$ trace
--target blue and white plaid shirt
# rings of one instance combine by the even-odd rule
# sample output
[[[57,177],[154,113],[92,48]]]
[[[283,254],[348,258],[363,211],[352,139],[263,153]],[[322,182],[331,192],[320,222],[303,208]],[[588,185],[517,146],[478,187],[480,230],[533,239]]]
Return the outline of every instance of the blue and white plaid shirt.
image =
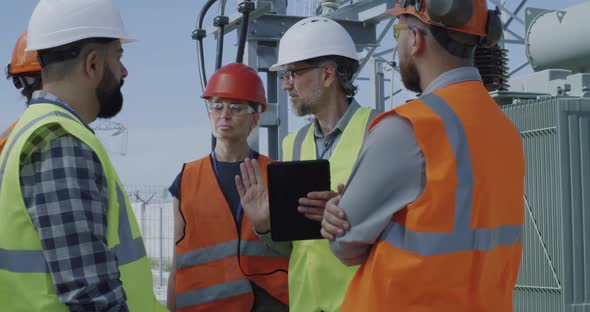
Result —
[[[39,233],[44,255],[51,273],[58,298],[73,311],[128,311],[125,294],[120,277],[116,257],[107,245],[107,180],[101,164],[97,156],[90,147],[67,132],[57,124],[50,124],[37,130],[24,146],[21,156],[20,181],[24,201],[33,223]],[[33,96],[33,101],[42,99],[62,103],[58,98],[45,91],[36,91]]]

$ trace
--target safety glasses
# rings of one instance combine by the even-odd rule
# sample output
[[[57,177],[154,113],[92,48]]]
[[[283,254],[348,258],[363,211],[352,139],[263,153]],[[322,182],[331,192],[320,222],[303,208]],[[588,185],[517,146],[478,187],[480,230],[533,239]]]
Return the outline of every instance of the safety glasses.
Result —
[[[289,84],[293,84],[294,78],[295,78],[301,73],[308,70],[323,67],[321,66],[316,65],[314,66],[310,66],[292,69],[289,69],[283,72],[280,76],[281,80]]]
[[[233,115],[243,115],[256,112],[250,105],[246,104],[233,103],[229,103],[217,102],[207,101],[207,108],[210,113],[221,115],[225,108],[227,107],[229,112]]]
[[[399,40],[400,32],[403,30],[416,29],[422,33],[422,34],[426,35],[426,31],[415,26],[416,25],[410,24],[402,24],[398,23],[393,25],[394,38],[396,41]]]

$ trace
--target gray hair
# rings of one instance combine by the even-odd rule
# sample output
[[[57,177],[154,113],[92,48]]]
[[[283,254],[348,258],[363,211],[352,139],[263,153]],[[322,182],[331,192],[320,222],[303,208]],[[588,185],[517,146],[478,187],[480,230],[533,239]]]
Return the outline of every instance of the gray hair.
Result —
[[[357,91],[357,87],[353,83],[355,74],[356,74],[359,68],[359,62],[355,60],[340,56],[331,55],[329,56],[324,56],[311,59],[305,61],[305,63],[316,64],[321,66],[326,65],[332,65],[335,70],[338,83],[341,89],[347,97],[352,97],[356,95]]]

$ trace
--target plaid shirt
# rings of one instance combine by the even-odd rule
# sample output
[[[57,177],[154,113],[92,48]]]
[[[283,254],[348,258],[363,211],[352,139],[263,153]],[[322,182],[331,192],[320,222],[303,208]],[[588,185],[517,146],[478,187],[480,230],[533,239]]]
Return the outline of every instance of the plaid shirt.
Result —
[[[73,311],[127,311],[126,296],[122,284],[115,255],[107,246],[107,180],[101,164],[97,156],[90,147],[67,132],[57,124],[51,124],[37,130],[24,145],[21,157],[20,179],[23,198],[31,219],[39,234],[43,250],[54,284],[58,299]],[[33,100],[45,99],[61,103],[59,99],[47,92],[39,91],[33,95]],[[62,106],[71,111],[70,107]]]

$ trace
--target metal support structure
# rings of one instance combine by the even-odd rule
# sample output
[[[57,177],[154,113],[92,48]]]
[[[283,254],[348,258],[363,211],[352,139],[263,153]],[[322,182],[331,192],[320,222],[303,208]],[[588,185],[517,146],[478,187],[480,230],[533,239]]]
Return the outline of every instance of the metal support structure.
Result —
[[[505,8],[503,4],[499,1],[501,0],[490,0],[491,2],[500,8],[500,10],[507,14],[515,20],[524,25],[524,21],[519,17],[517,15],[518,12],[513,12]]]
[[[154,193],[146,200],[141,197],[140,196],[139,191],[137,191],[134,195],[137,200],[141,202],[141,218],[140,216],[141,223],[140,230],[142,235],[145,235],[146,231],[145,225],[146,221],[146,207],[152,200],[156,194]]]
[[[371,99],[375,106],[375,109],[379,112],[383,112],[385,109],[385,95],[384,88],[385,90],[384,82],[383,61],[377,58],[371,57],[368,63],[370,72],[369,79],[371,87]]]
[[[258,58],[256,53],[257,49],[257,41],[248,39],[246,43],[244,54],[244,58],[245,64],[257,70],[258,68]],[[258,128],[253,129],[248,138],[248,144],[253,150],[260,151],[259,144],[259,132]],[[264,115],[267,113],[263,114]]]
[[[159,253],[159,273],[160,279],[159,277],[160,283],[160,287],[164,286],[163,285],[163,208],[160,204],[159,211],[160,215],[159,222],[159,235],[160,239],[159,240],[160,244]]]
[[[258,71],[266,72],[266,87],[268,107],[267,111],[261,117],[258,125],[262,128],[266,128],[268,136],[267,140],[268,152],[268,156],[274,159],[280,159],[281,155],[281,144],[282,140],[288,133],[288,100],[286,92],[281,89],[281,82],[277,72],[269,72],[267,69],[277,61],[278,41],[249,40],[247,44],[248,45],[247,54],[248,65]],[[259,141],[258,131],[254,131],[249,138],[249,145],[258,151]]]
[[[268,106],[273,108],[262,117],[269,117],[273,119],[272,127],[268,127],[268,146],[269,156],[273,159],[282,159],[281,150],[282,139],[288,134],[288,100],[286,92],[282,90],[280,80],[276,72],[267,72],[267,96],[268,102],[273,103]],[[261,120],[261,126],[271,122],[267,120]]]
[[[506,44],[513,44],[524,45],[525,43],[525,41],[524,40],[512,39],[503,39],[502,42]]]
[[[512,14],[517,15],[527,2],[527,0],[522,0]],[[511,15],[506,21],[503,26],[503,29],[508,29],[508,28],[514,19],[513,15],[512,17]]]
[[[382,51],[374,53],[375,58],[376,57],[380,57],[387,54],[391,53],[396,49],[394,48],[389,48],[387,49],[386,49]]]
[[[366,64],[368,60],[372,57],[376,50],[380,45],[383,40],[392,27],[394,22],[395,22],[395,18],[390,18],[385,27],[377,39],[375,44],[371,47],[370,46],[369,51],[367,54],[360,62],[359,71],[358,69],[357,75],[360,73]]]
[[[372,79],[368,77],[358,77],[357,76],[356,81],[369,81]],[[389,82],[392,80],[387,78],[386,78],[385,77],[384,82]]]
[[[395,74],[397,69],[397,65],[393,62],[389,64],[390,68],[392,69],[388,71],[388,72],[390,76],[391,83],[390,84],[390,90],[391,92],[389,96],[388,95],[388,100],[390,104],[388,108],[391,109],[395,107],[398,103],[395,102],[395,96],[404,90],[401,88],[398,88],[396,91]]]
[[[508,75],[509,77],[526,67],[528,64],[529,66],[529,62],[528,60],[510,72],[509,73]]]
[[[325,16],[336,19],[351,20],[369,22],[381,22],[379,21],[390,19],[391,15],[387,14],[387,10],[393,9],[396,1],[372,0],[361,0],[348,5],[342,6],[337,10]]]
[[[268,68],[277,61],[278,49],[278,42],[284,33],[292,24],[283,24],[277,19],[272,17],[286,15],[277,15],[271,14],[265,15],[259,13],[272,11],[278,14],[286,14],[286,4],[284,0],[276,1],[259,1],[256,9],[250,15],[249,27],[244,59],[246,64],[257,71],[266,73],[266,86],[268,109],[261,117],[259,124],[260,128],[267,128],[267,138],[268,156],[274,159],[280,159],[280,149],[282,138],[288,134],[288,106],[286,94],[280,89],[280,80],[276,72],[268,72]],[[252,131],[247,141],[252,149],[259,151],[259,134],[258,127]],[[279,31],[271,34],[265,32],[263,28],[272,28]]]
[[[505,29],[504,31],[508,33],[517,39],[514,40],[521,42],[522,42],[523,45],[524,43],[524,38],[521,36],[517,34],[513,31],[509,29]]]
[[[101,132],[103,131],[108,132],[112,132],[110,136],[113,137],[120,136],[123,141],[120,151],[109,151],[114,152],[120,154],[121,156],[125,156],[127,151],[128,135],[128,130],[122,123],[108,120],[99,120],[92,124],[91,127],[96,132]]]
[[[252,22],[249,29],[249,40],[278,41],[289,28],[304,17],[270,14],[261,16]],[[357,50],[367,47],[372,47],[377,45],[376,34],[376,23],[346,20],[335,20],[339,23],[346,29],[353,39],[357,47]]]

